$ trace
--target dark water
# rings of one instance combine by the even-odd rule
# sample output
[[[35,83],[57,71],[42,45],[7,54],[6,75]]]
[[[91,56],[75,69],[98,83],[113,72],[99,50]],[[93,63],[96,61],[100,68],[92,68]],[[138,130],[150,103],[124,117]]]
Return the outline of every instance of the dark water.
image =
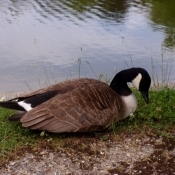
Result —
[[[134,66],[140,66],[146,68],[152,76],[152,67],[154,73],[155,79],[158,75],[159,81],[166,80],[175,81],[175,65],[174,61],[175,53],[175,1],[171,0],[167,1],[163,0],[138,0],[134,1],[124,0],[85,0],[72,0],[68,1],[60,0],[1,0],[0,5],[0,92],[20,91],[24,91],[28,90],[28,85],[32,90],[69,78],[77,78],[79,75],[79,67],[80,61],[77,60],[81,58],[80,73],[80,77],[92,77],[97,78],[101,74],[113,77],[117,71]],[[170,69],[172,74],[169,75]]]

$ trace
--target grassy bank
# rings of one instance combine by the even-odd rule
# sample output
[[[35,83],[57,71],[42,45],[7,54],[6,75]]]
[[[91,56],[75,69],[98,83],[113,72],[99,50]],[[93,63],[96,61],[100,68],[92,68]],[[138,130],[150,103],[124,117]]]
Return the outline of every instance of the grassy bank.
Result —
[[[141,95],[137,90],[133,90],[138,100],[138,108],[134,115],[127,118],[119,122],[112,126],[106,131],[99,133],[97,139],[106,140],[106,132],[113,134],[119,134],[125,132],[130,133],[140,131],[142,132],[153,133],[169,138],[175,137],[175,130],[173,126],[175,123],[175,90],[171,88],[165,87],[158,90],[150,90],[149,96],[150,98],[150,103],[148,104],[145,103]],[[14,111],[9,110],[0,108],[0,154],[1,165],[9,160],[13,160],[21,154],[24,154],[24,151],[29,149],[32,150],[37,150],[39,146],[48,145],[52,146],[56,144],[56,147],[64,145],[64,140],[68,137],[79,138],[79,136],[84,137],[88,137],[95,136],[94,133],[82,134],[55,134],[47,133],[40,131],[32,131],[26,128],[22,128],[20,122],[9,122],[8,118]]]

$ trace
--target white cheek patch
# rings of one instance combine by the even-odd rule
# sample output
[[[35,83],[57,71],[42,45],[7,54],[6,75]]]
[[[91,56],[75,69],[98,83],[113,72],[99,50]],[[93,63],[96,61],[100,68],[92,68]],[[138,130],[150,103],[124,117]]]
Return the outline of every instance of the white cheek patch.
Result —
[[[140,82],[142,78],[142,75],[139,73],[136,77],[136,78],[132,80],[133,83],[136,88],[139,89]]]
[[[31,104],[28,104],[23,101],[17,103],[27,111],[29,111],[34,108],[31,107]]]

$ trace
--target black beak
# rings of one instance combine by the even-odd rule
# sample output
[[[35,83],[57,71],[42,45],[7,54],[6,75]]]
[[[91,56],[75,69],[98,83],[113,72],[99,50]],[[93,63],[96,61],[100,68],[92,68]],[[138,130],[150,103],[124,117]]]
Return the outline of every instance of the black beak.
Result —
[[[148,92],[143,91],[141,92],[144,99],[147,104],[149,103]]]

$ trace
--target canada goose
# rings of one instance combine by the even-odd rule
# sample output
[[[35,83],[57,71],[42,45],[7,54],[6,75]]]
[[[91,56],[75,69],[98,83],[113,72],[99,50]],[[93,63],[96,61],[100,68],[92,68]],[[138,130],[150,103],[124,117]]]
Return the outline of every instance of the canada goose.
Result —
[[[31,129],[44,130],[55,133],[68,132],[86,132],[103,130],[108,127],[113,123],[125,118],[135,111],[137,107],[137,101],[135,96],[127,85],[127,82],[132,82],[139,91],[141,92],[146,103],[148,103],[148,91],[151,83],[151,79],[147,71],[142,68],[130,68],[117,73],[109,85],[98,80],[86,78],[77,79],[73,80],[69,80],[23,95],[5,102],[0,102],[0,106],[3,107],[21,111],[21,113],[15,114],[9,117],[9,121],[15,121],[17,120],[21,122],[23,127],[27,127]]]

